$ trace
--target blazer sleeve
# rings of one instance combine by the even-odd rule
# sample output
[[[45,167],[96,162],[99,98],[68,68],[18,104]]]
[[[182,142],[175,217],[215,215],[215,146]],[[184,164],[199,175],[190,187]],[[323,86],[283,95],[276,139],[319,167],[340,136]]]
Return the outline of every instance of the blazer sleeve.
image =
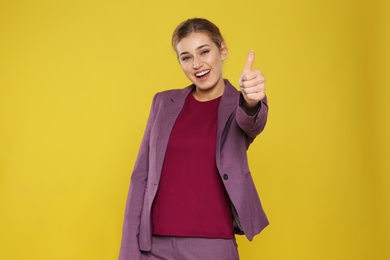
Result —
[[[147,182],[149,166],[149,144],[151,129],[154,121],[155,113],[155,106],[156,94],[153,99],[151,110],[149,116],[144,134],[135,164],[131,177],[130,186],[126,203],[124,221],[122,233],[122,238],[119,256],[119,260],[141,260],[141,254],[138,239],[142,206]]]
[[[260,101],[260,105],[256,113],[252,116],[248,115],[245,110],[243,106],[243,97],[241,93],[238,103],[236,114],[236,121],[239,126],[246,134],[249,138],[249,144],[254,140],[256,136],[262,132],[266,124],[268,115],[268,106],[267,97],[265,97]]]

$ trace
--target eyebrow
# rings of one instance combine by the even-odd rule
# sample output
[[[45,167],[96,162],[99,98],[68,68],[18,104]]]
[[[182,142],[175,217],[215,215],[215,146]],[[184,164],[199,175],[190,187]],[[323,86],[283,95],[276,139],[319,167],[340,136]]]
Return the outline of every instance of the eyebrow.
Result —
[[[207,44],[203,44],[205,45],[201,45],[195,49],[197,49],[197,50],[201,49],[205,47],[206,47],[210,46]],[[190,53],[188,52],[183,52],[179,54],[179,56],[184,55]]]

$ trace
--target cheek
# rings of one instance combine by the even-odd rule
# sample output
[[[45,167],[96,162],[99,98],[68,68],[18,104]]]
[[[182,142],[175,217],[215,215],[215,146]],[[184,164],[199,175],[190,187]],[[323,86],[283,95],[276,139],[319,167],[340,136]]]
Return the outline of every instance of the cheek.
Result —
[[[191,69],[191,68],[188,64],[182,63],[180,64],[183,71],[183,72],[187,74],[190,73]]]
[[[222,60],[215,60],[214,63],[214,68],[220,70],[222,70]]]
[[[212,58],[210,62],[215,66],[221,67],[220,66],[222,65],[222,61],[221,57],[217,56],[216,56]]]

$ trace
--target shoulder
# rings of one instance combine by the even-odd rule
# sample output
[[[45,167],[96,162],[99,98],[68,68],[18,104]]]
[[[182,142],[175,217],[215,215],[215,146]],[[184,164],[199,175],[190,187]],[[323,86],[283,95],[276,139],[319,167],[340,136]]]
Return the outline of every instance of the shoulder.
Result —
[[[154,95],[153,101],[154,103],[156,102],[158,103],[163,102],[163,103],[168,101],[171,102],[171,101],[185,99],[191,91],[193,89],[193,85],[191,85],[181,89],[171,89],[158,92]]]
[[[225,89],[224,95],[227,96],[234,98],[238,98],[236,97],[240,96],[240,92],[241,93],[236,87],[232,85],[228,79],[224,79],[226,88]]]
[[[170,90],[166,90],[158,92],[155,95],[155,97],[160,98],[169,97],[173,95],[174,96],[179,93],[183,91],[183,89],[168,89]]]

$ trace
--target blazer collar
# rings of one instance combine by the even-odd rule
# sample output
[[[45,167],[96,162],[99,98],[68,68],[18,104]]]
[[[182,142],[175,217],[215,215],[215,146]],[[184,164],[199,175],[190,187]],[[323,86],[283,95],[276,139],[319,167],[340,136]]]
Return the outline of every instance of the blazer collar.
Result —
[[[218,110],[217,135],[217,144],[218,144],[224,128],[228,119],[233,112],[236,108],[239,102],[239,98],[240,92],[226,79],[224,79],[225,85],[225,89],[220,102]],[[184,104],[186,99],[192,90],[193,91],[195,89],[195,85],[193,84],[179,91],[176,91],[171,93],[170,99],[174,105],[170,108],[176,112],[174,116],[177,116],[181,110]],[[171,123],[173,124],[176,119],[176,117]]]
[[[227,120],[238,104],[239,91],[225,78],[225,89],[221,99],[220,104],[218,110],[218,137],[224,126]],[[173,104],[173,107],[170,107],[174,110],[176,110],[176,116],[180,112],[184,104],[186,99],[190,93],[194,90],[195,86],[193,84],[181,90],[176,92],[177,91],[171,93],[170,99]]]
[[[170,97],[171,105],[166,107],[164,112],[166,116],[162,123],[159,141],[158,142],[159,144],[157,148],[157,172],[161,173],[162,166],[165,153],[171,131],[176,120],[178,116],[184,105],[186,99],[190,93],[194,90],[195,86],[193,84],[185,88],[180,91],[172,91]],[[239,92],[229,81],[225,79],[225,89],[220,102],[218,110],[217,129],[217,135],[216,139],[217,149],[217,159],[219,156],[219,149],[221,142],[222,134],[226,124],[230,116],[236,108],[239,100]],[[219,164],[218,158],[217,165]]]
[[[233,102],[238,102],[237,98],[239,93],[235,87],[226,79],[224,79],[225,84],[225,88],[221,101],[222,107],[229,106],[231,106]],[[173,102],[185,102],[186,99],[190,93],[191,92],[195,89],[195,85],[191,84],[185,88],[180,91],[176,91],[171,93],[170,100]]]
[[[229,81],[225,79],[225,90],[222,97],[219,107],[218,114],[218,131],[217,135],[220,136],[226,123],[226,122],[237,106],[239,101],[239,93],[240,93]]]

